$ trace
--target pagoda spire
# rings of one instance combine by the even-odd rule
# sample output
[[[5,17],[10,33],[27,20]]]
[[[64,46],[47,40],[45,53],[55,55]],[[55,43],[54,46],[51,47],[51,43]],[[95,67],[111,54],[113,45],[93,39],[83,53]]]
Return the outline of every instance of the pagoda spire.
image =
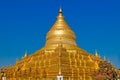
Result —
[[[64,21],[64,17],[62,13],[63,12],[61,7],[60,7],[58,16],[57,17],[58,20]]]
[[[106,56],[104,56],[104,61],[106,61]]]
[[[99,59],[100,59],[100,57],[97,50],[95,50],[95,57]]]
[[[24,59],[26,57],[28,57],[28,51],[27,49],[24,55]]]
[[[55,46],[57,46],[57,44],[61,44],[60,43],[64,45],[71,45],[76,46],[76,37],[74,33],[71,29],[66,22],[62,13],[63,12],[61,7],[60,6],[59,12],[57,18],[57,19],[52,27],[49,31],[46,36],[46,46],[49,46],[47,45],[52,46],[50,45]]]
[[[95,50],[95,56],[100,58],[100,55],[99,55],[97,50]]]
[[[98,53],[97,49],[96,51],[95,49],[95,56],[99,56]]]
[[[62,8],[60,6],[59,13],[62,13]]]

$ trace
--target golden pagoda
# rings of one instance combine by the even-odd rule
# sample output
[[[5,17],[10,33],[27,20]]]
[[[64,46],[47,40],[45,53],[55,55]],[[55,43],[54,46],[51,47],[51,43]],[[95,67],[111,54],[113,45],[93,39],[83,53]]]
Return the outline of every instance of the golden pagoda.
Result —
[[[94,59],[98,57],[98,55],[94,56],[90,54],[89,54],[84,50],[78,47],[76,43],[76,38],[75,34],[68,25],[64,19],[64,17],[62,13],[62,9],[60,8],[58,16],[56,21],[52,27],[49,31],[46,36],[46,42],[45,46],[41,49],[37,51],[33,54],[29,56],[25,52],[25,56],[20,60],[19,61],[17,60],[14,66],[7,67],[3,72],[1,72],[2,77],[6,77],[6,80],[61,80],[63,79],[57,79],[58,76],[62,76],[64,80],[94,80],[94,76],[93,75],[96,70],[98,70],[98,64],[96,60]]]

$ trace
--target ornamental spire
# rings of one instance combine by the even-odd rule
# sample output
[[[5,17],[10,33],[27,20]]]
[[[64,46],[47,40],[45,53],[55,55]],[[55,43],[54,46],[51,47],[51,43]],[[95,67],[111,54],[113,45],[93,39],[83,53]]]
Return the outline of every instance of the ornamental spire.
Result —
[[[57,46],[57,44],[61,44],[70,45],[76,46],[76,37],[74,33],[71,29],[66,22],[62,13],[62,8],[59,9],[59,14],[58,14],[56,22],[54,24],[47,34],[46,39],[46,46],[51,45],[49,46],[53,45],[51,46]]]
[[[64,18],[64,17],[62,13],[62,8],[60,6],[58,17],[57,15],[57,19],[61,21],[62,20],[63,22]]]
[[[97,50],[95,50],[95,57],[100,58],[100,57]]]
[[[27,49],[24,55],[24,59],[26,57],[28,57],[28,52]]]
[[[62,13],[62,8],[60,8],[59,13]]]
[[[106,61],[106,56],[104,56],[104,61]]]
[[[97,50],[95,50],[95,56],[99,56]]]

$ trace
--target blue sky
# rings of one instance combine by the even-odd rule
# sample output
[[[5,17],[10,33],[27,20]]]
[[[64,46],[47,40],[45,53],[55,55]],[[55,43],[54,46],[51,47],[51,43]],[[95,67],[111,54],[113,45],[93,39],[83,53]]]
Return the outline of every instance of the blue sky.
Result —
[[[44,46],[46,34],[52,26],[56,20],[60,6],[62,6],[65,19],[69,25],[75,33],[77,38],[77,45],[88,52],[89,53],[94,54],[95,50],[97,50],[102,59],[105,55],[106,56],[108,61],[109,59],[113,65],[114,64],[117,68],[120,68],[120,1],[118,0],[0,0],[0,67],[5,66],[13,65],[15,63],[16,59],[16,58],[21,59],[21,58],[27,50],[29,55],[40,49]]]

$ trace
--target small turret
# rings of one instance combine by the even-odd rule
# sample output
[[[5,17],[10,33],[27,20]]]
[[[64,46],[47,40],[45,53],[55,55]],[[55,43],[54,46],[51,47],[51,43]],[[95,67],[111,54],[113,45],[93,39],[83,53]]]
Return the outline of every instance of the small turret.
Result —
[[[97,50],[95,50],[95,56],[99,56]]]
[[[100,57],[97,50],[95,50],[95,57],[100,58]]]
[[[28,51],[26,50],[24,57],[28,57]]]
[[[106,61],[106,58],[105,55],[103,60]]]
[[[23,57],[22,58],[22,59],[28,57],[28,52],[27,49]]]

